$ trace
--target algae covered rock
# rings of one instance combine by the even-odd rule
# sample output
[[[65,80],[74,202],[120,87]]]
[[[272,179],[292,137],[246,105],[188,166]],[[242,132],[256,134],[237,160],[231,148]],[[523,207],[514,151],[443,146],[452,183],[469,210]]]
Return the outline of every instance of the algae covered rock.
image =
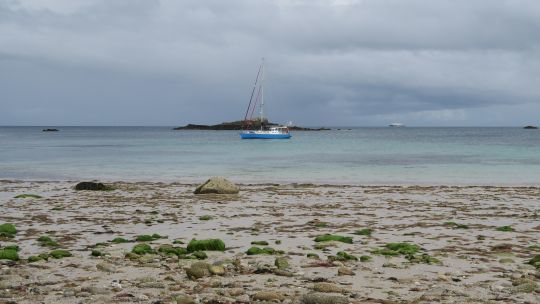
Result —
[[[197,187],[194,193],[197,194],[235,194],[239,193],[239,187],[233,183],[222,177],[213,177]]]
[[[210,275],[211,274],[209,269],[210,265],[208,263],[200,262],[195,262],[197,263],[193,263],[190,267],[186,269],[186,273],[189,278],[192,279],[197,279],[205,277]]]
[[[80,182],[75,186],[75,190],[82,190],[99,191],[103,191],[112,190],[112,188],[103,184],[104,183],[90,182]]]
[[[275,260],[274,264],[278,269],[283,270],[288,268],[289,266],[289,264],[286,258],[281,257],[277,257]]]

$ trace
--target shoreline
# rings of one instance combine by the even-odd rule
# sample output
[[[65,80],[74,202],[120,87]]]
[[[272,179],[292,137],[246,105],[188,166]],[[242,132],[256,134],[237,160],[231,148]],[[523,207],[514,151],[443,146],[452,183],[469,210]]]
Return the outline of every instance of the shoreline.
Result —
[[[328,186],[345,187],[412,187],[416,186],[423,187],[509,187],[513,188],[530,187],[540,187],[540,182],[534,183],[519,182],[511,183],[491,183],[487,182],[483,183],[457,182],[440,182],[440,183],[426,182],[348,182],[318,181],[312,182],[308,180],[303,181],[283,180],[262,180],[259,182],[248,182],[244,180],[239,180],[232,178],[225,177],[240,186],[254,186],[277,185],[282,186],[295,185],[308,185],[322,187]],[[31,183],[71,183],[75,184],[82,181],[90,181],[108,183],[159,183],[166,184],[189,185],[191,186],[201,184],[212,176],[190,179],[109,179],[105,178],[57,179],[24,179],[0,178],[0,183],[5,182],[9,183],[13,182],[22,183],[26,182]]]

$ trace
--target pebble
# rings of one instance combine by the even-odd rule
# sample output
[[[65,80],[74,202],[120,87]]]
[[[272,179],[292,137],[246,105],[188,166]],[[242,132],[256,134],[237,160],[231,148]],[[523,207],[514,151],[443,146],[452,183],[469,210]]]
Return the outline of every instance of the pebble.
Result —
[[[225,274],[225,268],[222,266],[214,265],[212,265],[208,267],[209,272],[214,275],[218,275],[221,276]]]
[[[245,295],[241,295],[237,297],[236,298],[236,302],[245,303],[250,303],[250,299],[248,295],[244,294]]]
[[[117,270],[115,266],[109,263],[103,262],[102,263],[98,263],[95,268],[101,271],[112,273],[116,272]]]
[[[318,292],[329,293],[342,293],[346,291],[342,288],[336,285],[329,283],[315,283],[313,286],[313,290]]]
[[[338,270],[338,275],[343,276],[347,275],[351,276],[355,275],[354,270],[353,272],[350,268],[344,267],[339,267]]]

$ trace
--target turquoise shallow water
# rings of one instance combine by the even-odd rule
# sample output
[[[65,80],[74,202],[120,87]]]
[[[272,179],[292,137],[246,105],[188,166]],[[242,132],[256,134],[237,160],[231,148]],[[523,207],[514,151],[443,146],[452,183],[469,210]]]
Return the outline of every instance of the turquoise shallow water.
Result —
[[[167,127],[58,127],[61,132],[42,132],[40,127],[0,127],[0,179],[47,180],[71,180],[90,179],[113,180],[153,180],[197,182],[213,175],[222,175],[239,182],[285,182],[398,184],[540,184],[540,131],[515,128],[356,128],[351,130],[312,132],[293,132],[292,140],[240,140],[236,131],[174,131]]]

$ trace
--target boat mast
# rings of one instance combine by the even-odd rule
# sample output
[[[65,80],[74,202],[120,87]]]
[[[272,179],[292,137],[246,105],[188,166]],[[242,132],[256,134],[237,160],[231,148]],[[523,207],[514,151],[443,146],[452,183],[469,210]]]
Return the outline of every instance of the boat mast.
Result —
[[[261,97],[260,114],[260,118],[261,130],[263,130],[264,109],[264,67],[264,57],[262,58],[261,71]]]

